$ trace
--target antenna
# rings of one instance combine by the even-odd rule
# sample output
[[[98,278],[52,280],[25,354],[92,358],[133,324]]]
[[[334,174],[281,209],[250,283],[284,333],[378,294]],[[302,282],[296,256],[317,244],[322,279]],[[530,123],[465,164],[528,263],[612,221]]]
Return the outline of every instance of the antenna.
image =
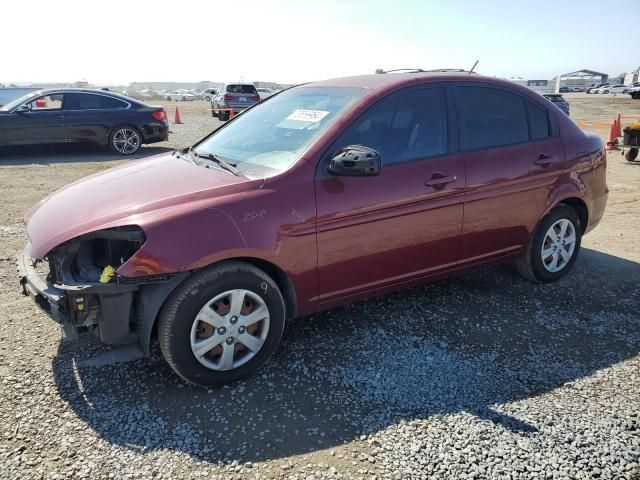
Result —
[[[469,75],[471,75],[471,72],[472,74],[475,68],[479,62],[479,58],[473,65],[470,71],[469,70]]]

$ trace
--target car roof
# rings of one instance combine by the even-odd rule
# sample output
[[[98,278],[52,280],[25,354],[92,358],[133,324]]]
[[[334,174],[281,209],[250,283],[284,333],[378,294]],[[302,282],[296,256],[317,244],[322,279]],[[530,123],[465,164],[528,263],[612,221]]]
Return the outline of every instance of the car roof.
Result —
[[[478,81],[511,87],[518,86],[513,82],[493,77],[487,77],[473,73],[465,72],[435,71],[429,72],[391,73],[373,74],[336,78],[308,83],[300,86],[316,87],[316,86],[339,87],[358,87],[373,90],[381,90],[392,89],[396,87],[408,86],[413,84],[440,81]]]

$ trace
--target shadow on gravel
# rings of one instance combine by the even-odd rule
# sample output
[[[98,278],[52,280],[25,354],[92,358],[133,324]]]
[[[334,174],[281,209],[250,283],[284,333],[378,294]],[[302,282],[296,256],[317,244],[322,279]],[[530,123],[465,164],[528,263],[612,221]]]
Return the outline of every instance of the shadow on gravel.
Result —
[[[640,264],[591,250],[584,249],[572,272],[564,281],[551,285],[535,285],[521,280],[508,266],[490,268],[452,279],[346,306],[296,321],[288,326],[282,347],[258,376],[225,388],[209,390],[187,386],[180,382],[158,355],[124,365],[77,369],[74,360],[105,349],[92,344],[62,344],[53,366],[59,394],[85,423],[106,441],[135,451],[176,450],[206,461],[260,461],[334,447],[407,420],[467,412],[523,435],[535,435],[540,425],[502,413],[501,406],[543,394],[559,387],[571,388],[571,383],[633,356],[640,352]]]
[[[116,160],[139,159],[174,150],[166,147],[153,145],[143,146],[136,154],[129,156],[122,156],[113,152],[108,148],[90,144],[66,144],[54,145],[13,146],[0,148],[0,166],[31,165],[35,164],[46,165],[74,163],[95,162]]]

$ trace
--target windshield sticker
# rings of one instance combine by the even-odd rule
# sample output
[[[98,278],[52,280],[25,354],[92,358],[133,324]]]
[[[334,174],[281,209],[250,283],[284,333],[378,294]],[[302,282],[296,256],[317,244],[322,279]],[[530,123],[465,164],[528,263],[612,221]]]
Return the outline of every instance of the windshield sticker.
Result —
[[[285,119],[290,120],[305,122],[315,123],[321,120],[331,112],[318,110],[297,109]]]

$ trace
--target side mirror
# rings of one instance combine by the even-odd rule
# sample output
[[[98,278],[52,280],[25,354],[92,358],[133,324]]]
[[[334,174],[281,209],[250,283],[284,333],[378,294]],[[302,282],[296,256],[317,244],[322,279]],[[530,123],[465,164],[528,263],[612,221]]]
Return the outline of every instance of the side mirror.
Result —
[[[328,172],[333,175],[340,176],[374,176],[379,174],[381,170],[381,159],[379,154],[373,149],[359,145],[352,145],[343,148],[334,154],[329,163]]]
[[[26,113],[31,111],[27,104],[23,104],[19,106],[13,111],[16,113]]]

